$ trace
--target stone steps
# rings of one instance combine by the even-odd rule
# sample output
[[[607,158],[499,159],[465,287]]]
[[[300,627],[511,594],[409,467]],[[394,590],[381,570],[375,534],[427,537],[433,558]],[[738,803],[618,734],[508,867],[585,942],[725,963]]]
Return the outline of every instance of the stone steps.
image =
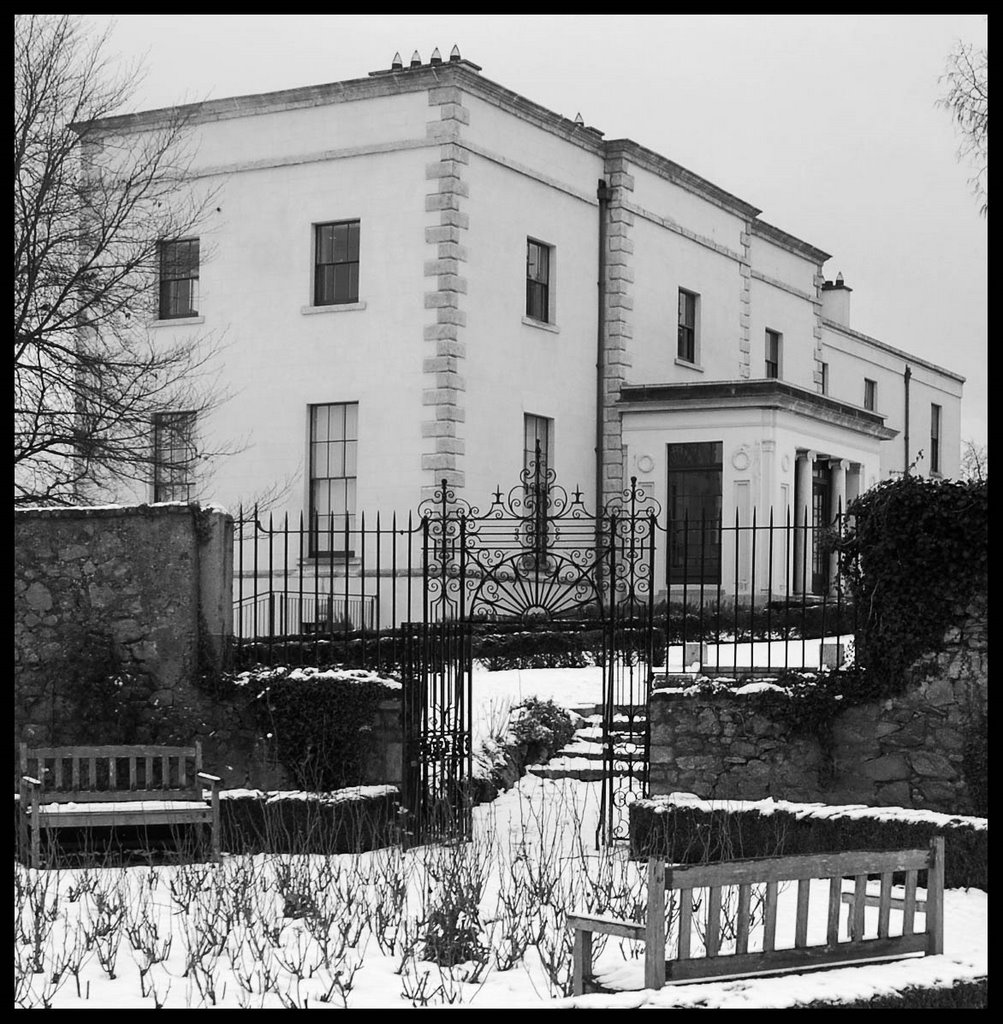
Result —
[[[544,765],[527,765],[527,773],[543,778],[554,779],[569,778],[584,781],[597,781],[604,778],[603,712],[602,705],[588,705],[569,709],[577,714],[580,723],[571,741]],[[636,770],[644,765],[643,735],[647,719],[647,707],[619,705],[615,707],[612,735],[615,762],[628,763]],[[616,775],[627,775],[625,770],[617,770]],[[627,743],[626,737],[636,737],[633,742]]]

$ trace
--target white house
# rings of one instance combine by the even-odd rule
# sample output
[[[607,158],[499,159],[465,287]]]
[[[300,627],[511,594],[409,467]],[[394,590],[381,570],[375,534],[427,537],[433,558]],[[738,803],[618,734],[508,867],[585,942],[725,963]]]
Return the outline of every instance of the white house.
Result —
[[[631,476],[676,519],[758,514],[821,523],[861,491],[909,467],[922,474],[952,476],[959,472],[961,377],[850,327],[850,287],[822,272],[829,255],[759,218],[760,210],[649,149],[558,115],[487,79],[455,50],[451,56],[373,72],[363,79],[207,102],[191,109],[198,146],[196,184],[213,183],[220,191],[197,239],[163,239],[158,314],[148,328],[165,342],[192,331],[224,335],[226,382],[233,397],[206,421],[193,424],[183,409],[161,418],[152,437],[171,464],[138,500],[205,499],[232,506],[271,491],[274,514],[317,516],[321,531],[337,532],[362,511],[407,514],[445,478],[457,494],[484,509],[496,488],[514,485],[537,441],[561,481],[580,486],[592,507],[621,490]],[[206,471],[197,463],[177,469],[195,439],[238,440],[243,449]],[[155,128],[163,110],[103,121],[111,139]]]

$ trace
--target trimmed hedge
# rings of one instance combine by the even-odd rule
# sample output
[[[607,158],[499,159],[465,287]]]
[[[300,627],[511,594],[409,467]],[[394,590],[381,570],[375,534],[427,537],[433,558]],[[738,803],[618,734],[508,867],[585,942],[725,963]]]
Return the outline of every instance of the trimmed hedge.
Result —
[[[382,787],[383,792],[347,791],[330,794],[273,794],[248,790],[222,791],[220,802],[221,847],[224,852],[239,854],[276,853],[311,853],[328,854],[364,852],[393,844],[396,835],[398,794],[394,787]],[[180,848],[185,856],[208,855],[208,846],[201,850],[192,825],[182,831],[165,825],[148,826],[103,827],[87,830],[86,845],[99,851],[110,849],[116,852],[154,847],[162,848],[168,858]],[[67,851],[84,846],[84,829],[59,829],[56,835],[61,848]],[[14,848],[18,856],[19,799],[15,793],[14,806],[15,819]],[[50,833],[42,832],[43,844]]]
[[[779,855],[796,855],[847,850],[884,850],[928,847],[931,837],[942,834],[945,838],[945,885],[949,888],[975,887],[988,892],[988,828],[977,828],[972,821],[902,820],[882,816],[882,808],[874,808],[871,815],[855,810],[852,816],[825,817],[812,815],[809,805],[802,811],[777,807],[769,814],[750,808],[710,807],[668,804],[668,797],[638,801],[630,806],[630,848],[632,857],[645,858],[657,854],[677,863],[695,863]],[[672,810],[657,810],[668,805]]]
[[[221,819],[221,846],[226,852],[239,854],[272,853],[313,853],[328,854],[364,852],[393,844],[396,835],[398,792],[388,787],[386,792],[378,794],[359,793],[278,795],[243,791],[228,794],[220,801]]]
[[[520,621],[473,622],[471,655],[492,670],[593,666],[602,662],[607,632],[597,618],[585,619],[560,619],[532,626]],[[234,648],[237,667],[271,664],[323,667],[363,666],[399,675],[406,645],[405,630],[387,629],[376,633],[346,632],[242,642]],[[739,609],[737,627],[739,640],[811,638],[838,633],[849,635],[854,632],[854,611],[850,604],[805,605],[778,601],[771,604]],[[718,638],[736,631],[736,615],[730,601],[719,606],[708,599],[703,615],[679,605],[656,607],[652,621],[653,665],[664,665],[666,642],[672,646],[687,641],[717,642]],[[643,650],[649,637],[643,616],[619,618],[616,625],[617,646],[620,651]]]

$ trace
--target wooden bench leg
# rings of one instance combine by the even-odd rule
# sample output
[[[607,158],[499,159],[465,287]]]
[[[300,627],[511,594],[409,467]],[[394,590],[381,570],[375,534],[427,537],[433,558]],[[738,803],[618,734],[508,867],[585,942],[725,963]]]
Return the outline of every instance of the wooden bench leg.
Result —
[[[37,814],[35,814],[31,823],[31,866],[36,869],[40,867],[40,845],[39,824]]]
[[[574,935],[573,958],[573,995],[583,995],[586,981],[591,981],[592,969],[592,932],[577,928]]]

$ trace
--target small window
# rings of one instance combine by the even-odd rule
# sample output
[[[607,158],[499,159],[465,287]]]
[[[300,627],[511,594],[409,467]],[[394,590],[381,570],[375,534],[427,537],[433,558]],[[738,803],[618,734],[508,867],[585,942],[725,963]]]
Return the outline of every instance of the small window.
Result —
[[[781,344],[781,334],[773,330],[767,329],[765,333],[765,374],[767,378],[776,379],[780,378]]]
[[[932,403],[931,408],[930,473],[941,473],[940,449],[941,441],[941,419],[942,407]]]
[[[877,385],[876,381],[864,378],[864,409],[871,411],[875,411],[877,406],[876,401],[876,391]]]
[[[697,340],[696,336],[697,306],[698,295],[680,288],[678,294],[678,331],[677,354],[678,358],[694,364],[697,362]]]
[[[336,403],[310,406],[310,503],[311,555],[353,555],[351,536],[355,527],[357,482],[358,403]]]
[[[829,363],[821,362],[821,392],[824,396],[829,394]]]
[[[160,319],[170,319],[194,317],[198,316],[199,246],[198,238],[159,242],[159,282],[160,286],[158,315]]]
[[[545,323],[550,323],[551,246],[529,239],[527,243],[526,296],[526,316]]]
[[[195,438],[196,413],[192,411],[157,413],[153,418],[154,446],[153,484],[153,502],[187,502],[192,499],[194,488],[193,470],[196,457]]]
[[[359,302],[359,250],[360,222],[355,220],[315,225],[315,259],[314,304],[320,306]]]

